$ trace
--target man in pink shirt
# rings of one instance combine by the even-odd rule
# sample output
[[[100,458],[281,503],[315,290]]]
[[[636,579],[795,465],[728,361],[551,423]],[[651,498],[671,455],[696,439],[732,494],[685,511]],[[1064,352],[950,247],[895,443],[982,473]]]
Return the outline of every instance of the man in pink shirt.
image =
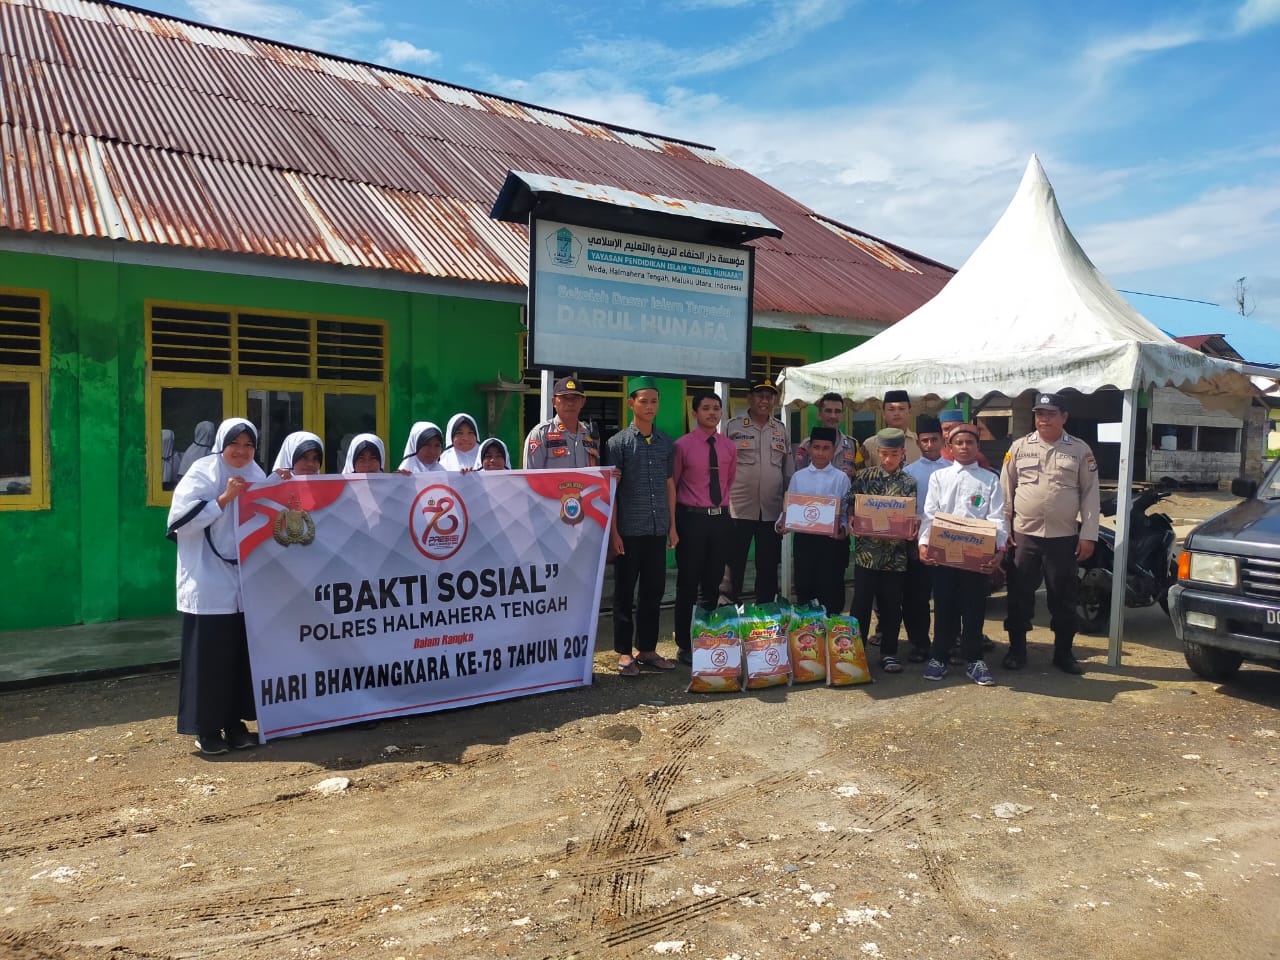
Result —
[[[673,474],[676,491],[676,523],[679,540],[676,547],[677,577],[675,608],[675,630],[679,662],[691,664],[691,624],[694,605],[700,595],[703,606],[714,606],[718,598],[720,581],[726,564],[733,528],[730,521],[729,496],[736,474],[737,454],[734,442],[718,431],[722,408],[721,399],[711,391],[698,391],[693,394],[691,405],[696,427],[676,441]]]

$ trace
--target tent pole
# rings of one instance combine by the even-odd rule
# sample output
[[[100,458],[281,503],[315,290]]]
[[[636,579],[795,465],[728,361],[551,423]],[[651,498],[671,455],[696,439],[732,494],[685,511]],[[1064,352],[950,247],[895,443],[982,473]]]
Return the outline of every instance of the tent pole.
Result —
[[[539,404],[540,420],[550,419],[554,414],[554,408],[552,402],[554,383],[556,378],[554,369],[542,369],[540,377],[540,399]]]
[[[1123,391],[1122,418],[1115,529],[1115,545],[1111,597],[1108,665],[1115,667],[1121,664],[1129,543],[1129,516],[1133,498],[1132,493],[1133,461],[1136,438],[1136,388]]]

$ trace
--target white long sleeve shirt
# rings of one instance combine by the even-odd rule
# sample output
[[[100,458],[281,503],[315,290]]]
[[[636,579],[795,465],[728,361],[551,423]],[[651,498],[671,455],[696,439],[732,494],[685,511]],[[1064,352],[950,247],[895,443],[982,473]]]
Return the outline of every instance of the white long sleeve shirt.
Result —
[[[1004,500],[999,478],[996,474],[973,463],[966,465],[951,463],[948,467],[938,470],[930,477],[919,539],[920,545],[928,545],[934,517],[940,513],[990,521],[996,525],[997,549],[1003,549],[1007,541],[1007,533],[1004,511]]]
[[[932,461],[922,457],[902,467],[902,471],[916,480],[918,493],[916,499],[917,515],[923,520],[926,497],[930,479],[934,473],[951,466],[953,462],[940,457]]]

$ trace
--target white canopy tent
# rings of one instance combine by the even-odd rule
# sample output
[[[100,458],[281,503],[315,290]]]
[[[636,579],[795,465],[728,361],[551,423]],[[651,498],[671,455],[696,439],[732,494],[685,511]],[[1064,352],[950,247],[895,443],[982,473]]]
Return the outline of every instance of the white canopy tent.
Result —
[[[856,401],[877,399],[890,389],[905,389],[914,399],[944,400],[963,393],[979,399],[996,393],[1012,398],[1027,390],[1052,391],[1071,388],[1087,394],[1107,387],[1124,391],[1109,662],[1117,666],[1120,660],[1135,436],[1137,391],[1153,386],[1173,386],[1214,408],[1241,412],[1257,392],[1247,374],[1270,372],[1212,358],[1176,342],[1140,315],[1096,269],[1065,224],[1052,189],[1037,158],[1033,154],[1012,203],[962,268],[932,300],[872,339],[833,359],[782,371],[783,403],[812,403],[829,390]]]

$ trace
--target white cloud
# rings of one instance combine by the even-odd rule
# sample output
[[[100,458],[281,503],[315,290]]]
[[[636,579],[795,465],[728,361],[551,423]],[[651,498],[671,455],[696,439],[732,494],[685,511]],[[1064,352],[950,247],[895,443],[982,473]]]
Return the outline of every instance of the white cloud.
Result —
[[[1280,245],[1280,182],[1256,187],[1241,186],[1210,191],[1186,204],[1146,217],[1095,225],[1078,232],[1081,243],[1100,270],[1117,273],[1169,268]]]
[[[1236,12],[1236,28],[1238,32],[1245,33],[1280,22],[1280,0],[1246,0]]]
[[[1099,67],[1106,67],[1125,63],[1137,59],[1143,55],[1173,49],[1195,43],[1204,38],[1196,29],[1155,27],[1145,31],[1109,37],[1091,44],[1084,52],[1084,60]]]
[[[808,35],[840,19],[849,0],[774,0],[759,27],[744,36],[725,38],[726,42],[699,50],[672,47],[659,41],[633,37],[587,40],[565,54],[583,63],[607,63],[612,74],[661,76],[672,79],[710,74],[751,64],[776,56],[796,46]]]
[[[1194,44],[1206,39],[1205,33],[1193,27],[1157,26],[1138,32],[1112,35],[1095,41],[1087,46],[1080,56],[1076,68],[1081,80],[1082,93],[1087,103],[1100,94],[1110,99],[1114,92],[1108,83],[1112,74],[1129,66],[1146,57]]]
[[[372,5],[340,0],[324,0],[305,6],[282,2],[264,2],[260,0],[186,0],[196,19],[224,28],[324,52],[360,58],[362,46],[359,39],[384,28],[374,14]]]
[[[411,43],[399,39],[387,38],[382,41],[379,49],[381,58],[387,65],[402,67],[423,67],[437,63],[441,58],[439,53],[429,49],[417,47]]]

